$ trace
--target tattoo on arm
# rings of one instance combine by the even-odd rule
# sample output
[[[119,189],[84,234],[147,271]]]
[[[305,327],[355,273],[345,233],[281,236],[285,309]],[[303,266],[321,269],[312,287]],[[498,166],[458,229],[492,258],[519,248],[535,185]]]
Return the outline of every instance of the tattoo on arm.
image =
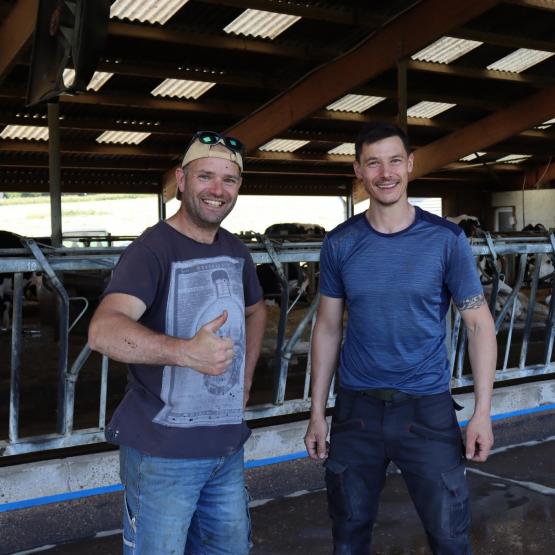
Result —
[[[476,309],[485,304],[487,304],[483,294],[480,294],[466,299],[457,304],[459,311],[471,309]]]

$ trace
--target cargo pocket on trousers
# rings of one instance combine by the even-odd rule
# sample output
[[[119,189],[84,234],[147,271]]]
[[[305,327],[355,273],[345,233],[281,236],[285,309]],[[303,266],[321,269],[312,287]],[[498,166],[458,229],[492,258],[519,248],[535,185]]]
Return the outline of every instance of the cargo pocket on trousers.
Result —
[[[442,521],[444,530],[453,538],[467,534],[470,523],[470,514],[468,488],[466,480],[466,468],[463,463],[457,467],[449,471],[442,474],[442,479],[447,491],[447,498],[443,506],[443,510]]]
[[[136,525],[135,517],[131,515],[131,512],[129,508],[126,494],[124,491],[123,504],[123,533],[124,553],[130,555],[135,552]]]
[[[444,430],[435,430],[414,422],[409,425],[409,431],[415,435],[427,439],[444,443],[448,443],[457,445],[462,443],[462,437],[459,428]]]
[[[351,508],[345,481],[348,468],[346,465],[329,458],[323,463],[326,469],[325,478],[327,489],[328,506],[330,515],[333,519],[349,520],[352,515]]]

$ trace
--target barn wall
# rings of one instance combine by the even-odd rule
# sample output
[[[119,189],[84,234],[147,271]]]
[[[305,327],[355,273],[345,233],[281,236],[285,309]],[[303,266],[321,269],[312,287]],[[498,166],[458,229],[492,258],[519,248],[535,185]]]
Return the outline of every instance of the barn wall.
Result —
[[[546,228],[555,228],[555,189],[547,189],[545,190],[533,190],[501,192],[492,194],[492,207],[514,206],[516,218],[516,229],[520,230],[526,225],[530,224],[534,225],[539,223],[543,224]]]

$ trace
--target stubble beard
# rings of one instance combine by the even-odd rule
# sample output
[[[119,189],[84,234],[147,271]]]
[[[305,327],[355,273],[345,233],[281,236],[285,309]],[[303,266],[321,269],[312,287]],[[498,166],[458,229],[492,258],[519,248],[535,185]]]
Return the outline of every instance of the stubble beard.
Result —
[[[195,225],[199,228],[206,230],[215,231],[219,228],[222,222],[229,214],[233,208],[236,202],[236,198],[233,203],[227,205],[226,209],[221,216],[217,216],[215,220],[207,219],[202,216],[202,201],[198,200],[199,205],[197,206],[194,199],[192,200],[185,195],[183,195],[182,205],[182,209],[187,216],[191,221]]]

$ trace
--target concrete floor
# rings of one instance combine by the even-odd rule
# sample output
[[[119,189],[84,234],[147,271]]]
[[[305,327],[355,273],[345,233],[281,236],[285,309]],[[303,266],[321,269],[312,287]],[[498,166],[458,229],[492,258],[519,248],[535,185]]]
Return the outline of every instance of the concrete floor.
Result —
[[[495,425],[496,443],[495,451],[486,463],[469,465],[468,476],[471,494],[473,520],[472,537],[475,555],[552,555],[555,551],[555,411],[503,421]],[[252,511],[254,538],[253,555],[332,554],[330,524],[327,512],[321,464],[304,459],[248,470],[248,483],[253,498]],[[0,514],[0,555],[44,552],[49,554],[114,555],[121,553],[121,538],[118,532],[121,494],[111,494],[55,505],[46,506]],[[388,477],[374,534],[373,555],[429,554],[425,537],[400,475],[392,473]],[[78,536],[85,539],[71,542]]]

